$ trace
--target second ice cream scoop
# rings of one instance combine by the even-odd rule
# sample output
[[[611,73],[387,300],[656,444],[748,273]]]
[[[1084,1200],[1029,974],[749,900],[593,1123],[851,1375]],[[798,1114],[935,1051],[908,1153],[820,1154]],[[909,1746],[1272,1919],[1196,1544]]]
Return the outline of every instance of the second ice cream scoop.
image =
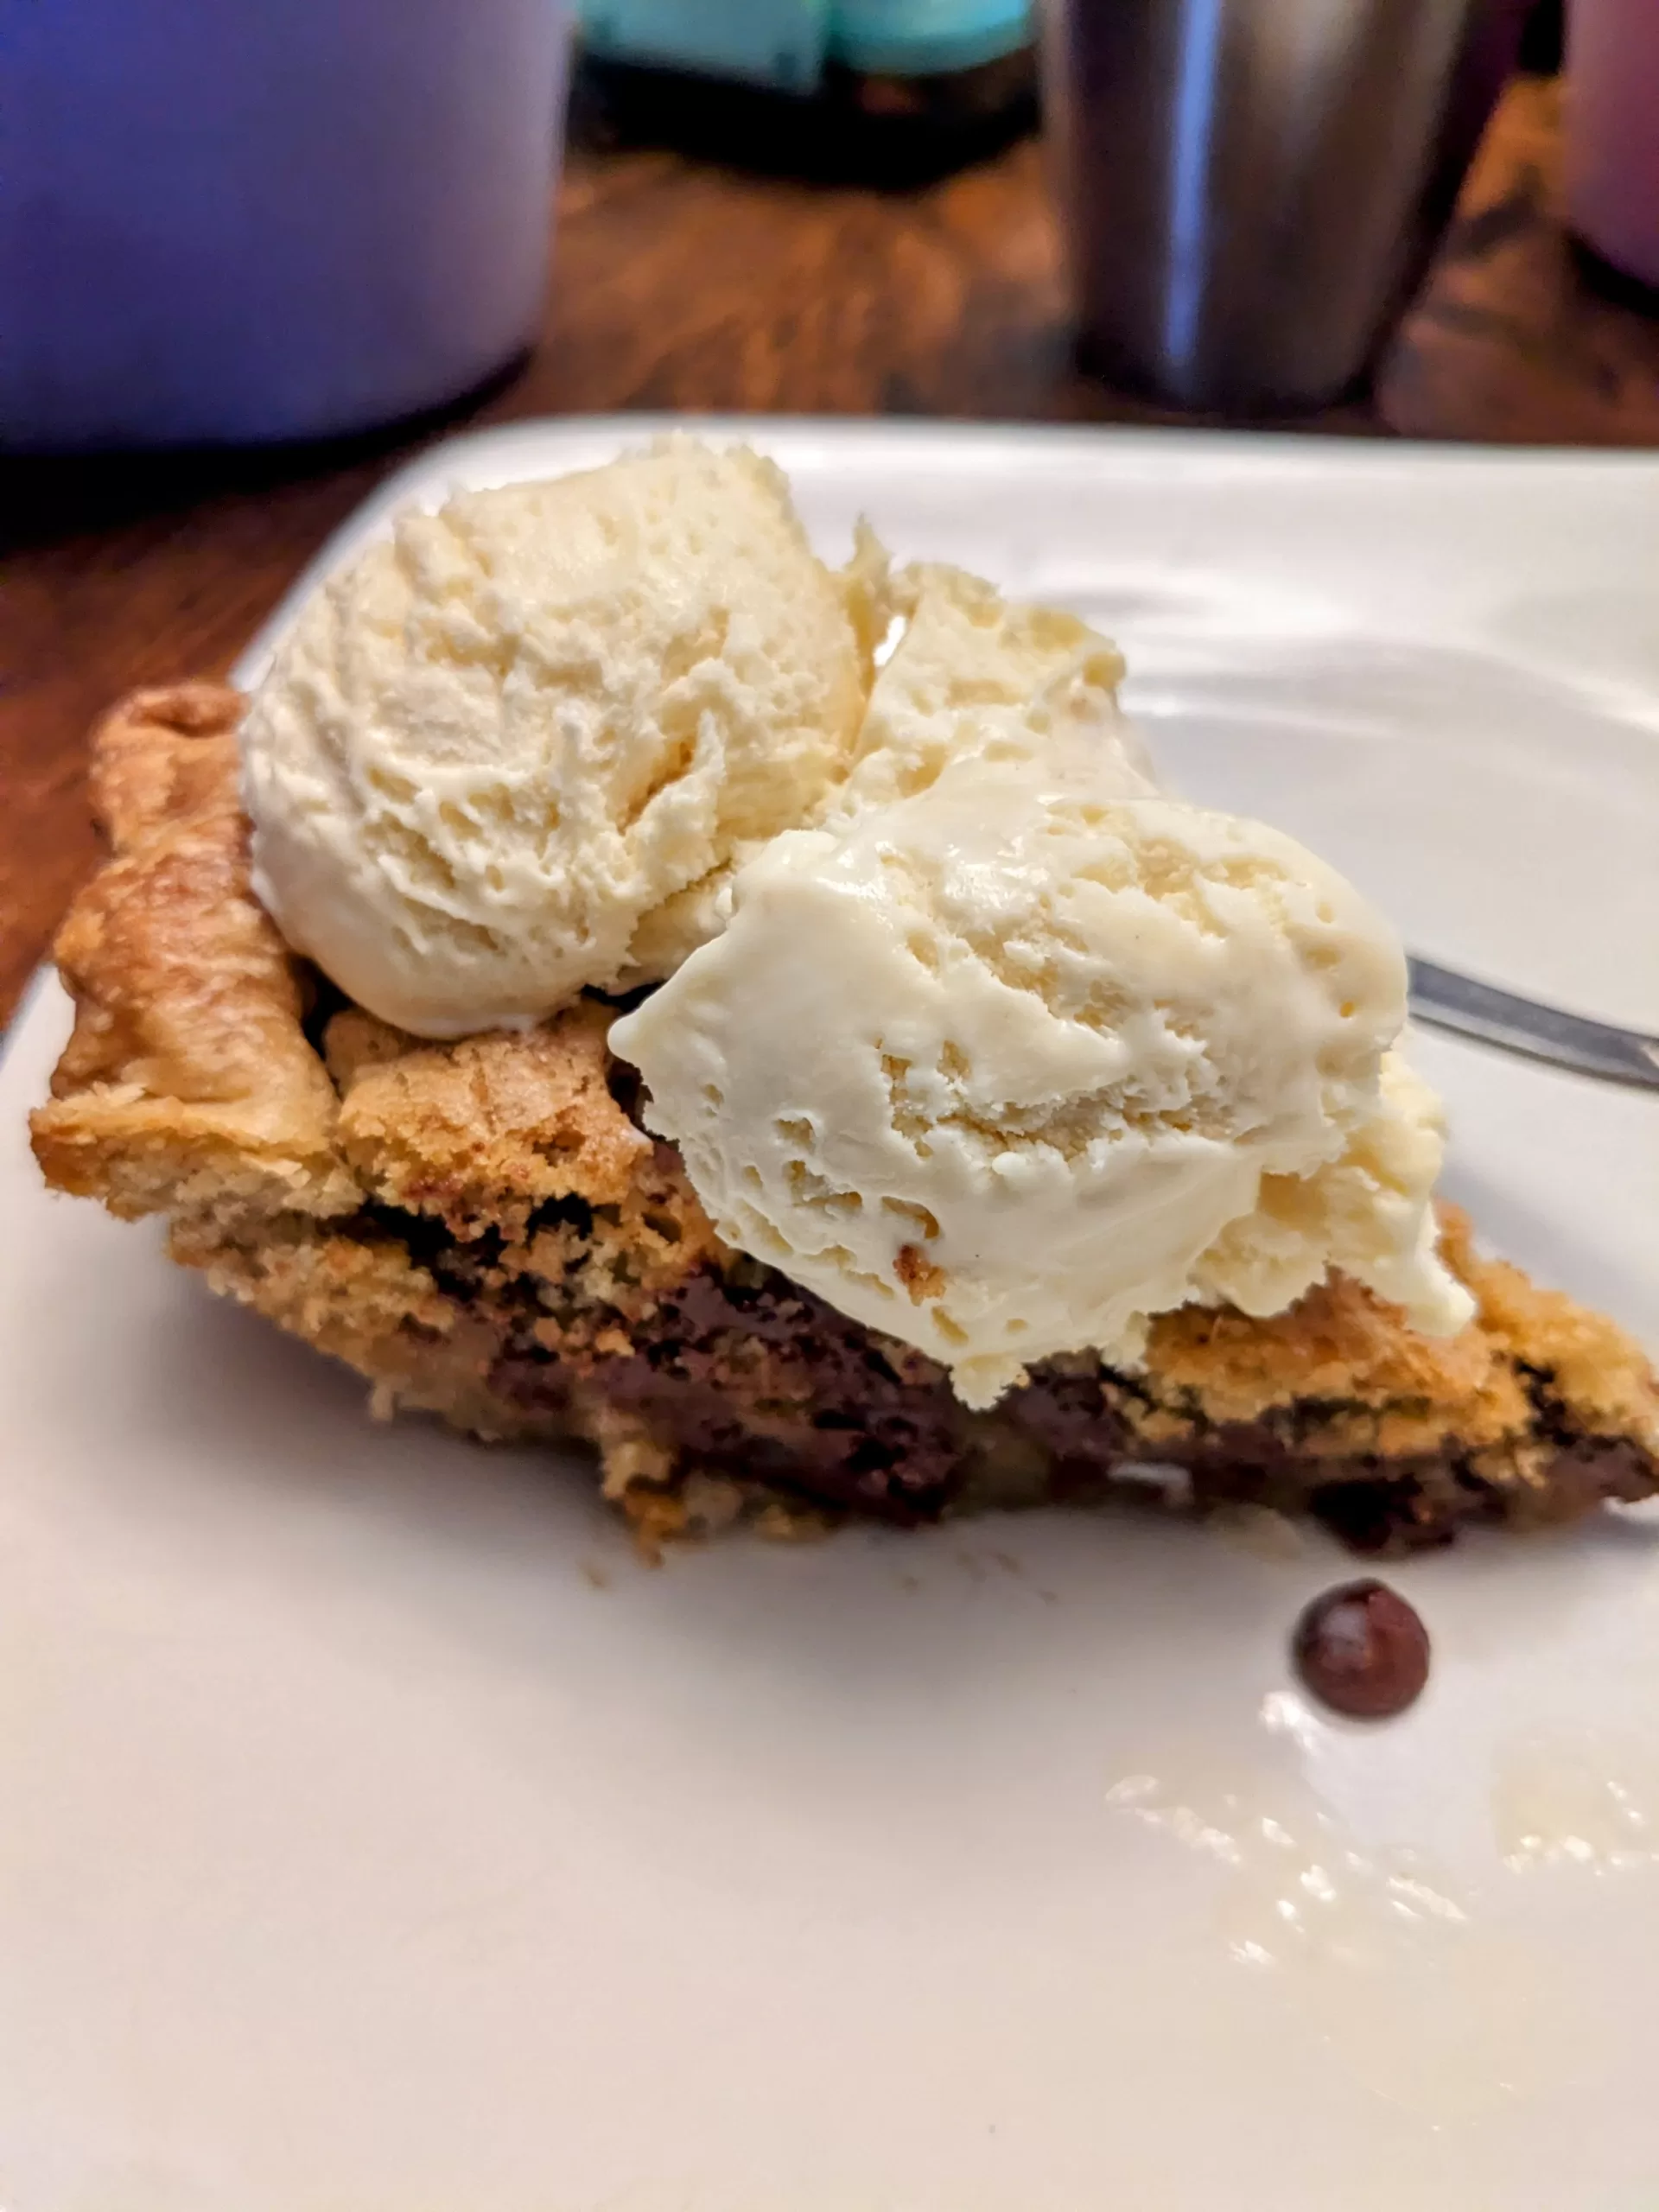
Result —
[[[1429,1198],[1441,1151],[1435,1103],[1390,1052],[1405,1014],[1405,963],[1390,931],[1344,879],[1292,840],[1262,825],[1122,790],[1122,771],[1073,741],[1034,750],[993,743],[947,763],[927,787],[827,828],[782,836],[739,874],[731,925],[612,1033],[613,1048],[643,1071],[652,1127],[678,1141],[695,1186],[723,1236],[860,1319],[943,1361],[968,1404],[989,1403],[1033,1360],[1085,1346],[1132,1359],[1144,1318],[1197,1299],[1273,1313],[1338,1265],[1439,1331],[1460,1325],[1468,1303],[1435,1255]]]

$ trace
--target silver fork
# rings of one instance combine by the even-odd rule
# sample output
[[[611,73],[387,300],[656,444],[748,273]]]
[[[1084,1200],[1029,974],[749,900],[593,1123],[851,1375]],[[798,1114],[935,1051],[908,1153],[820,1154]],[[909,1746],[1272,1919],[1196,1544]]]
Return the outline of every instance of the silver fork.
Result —
[[[1591,1020],[1500,989],[1411,956],[1408,959],[1411,1010],[1417,1021],[1492,1045],[1522,1056],[1612,1083],[1659,1090],[1659,1037]]]

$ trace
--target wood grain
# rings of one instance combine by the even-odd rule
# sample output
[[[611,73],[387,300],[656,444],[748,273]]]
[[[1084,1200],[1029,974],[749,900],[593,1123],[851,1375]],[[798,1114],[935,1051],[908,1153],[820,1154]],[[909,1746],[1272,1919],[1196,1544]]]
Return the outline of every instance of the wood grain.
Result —
[[[1512,87],[1477,161],[1437,265],[1382,366],[1376,385],[1379,413],[1391,429],[1408,435],[1606,446],[1659,446],[1659,299],[1631,304],[1636,288],[1597,270],[1566,235],[1559,204],[1560,87],[1554,81],[1522,80]]]
[[[0,1019],[9,1010],[95,850],[82,792],[85,729],[103,704],[130,684],[222,671],[308,556],[390,467],[454,426],[548,413],[657,409],[1141,422],[1166,419],[1083,378],[1071,360],[1056,235],[1037,145],[1029,142],[931,188],[899,194],[751,176],[652,150],[574,151],[559,197],[551,298],[543,337],[518,373],[446,416],[351,444],[268,453],[0,463],[0,520],[8,553],[0,601]],[[1599,293],[1563,238],[1554,205],[1558,116],[1553,86],[1521,80],[1500,108],[1440,259],[1381,370],[1375,399],[1295,426],[1313,431],[1659,445],[1659,323]]]

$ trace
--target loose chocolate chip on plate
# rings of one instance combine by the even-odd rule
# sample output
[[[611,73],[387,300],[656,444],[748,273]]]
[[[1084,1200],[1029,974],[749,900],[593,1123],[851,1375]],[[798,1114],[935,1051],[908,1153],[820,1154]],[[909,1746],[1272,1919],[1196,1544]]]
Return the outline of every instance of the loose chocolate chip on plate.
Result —
[[[1382,1582],[1368,1578],[1337,1586],[1316,1598],[1300,1616],[1292,1637],[1293,1656],[1304,1684],[1321,1702],[1348,1717],[1381,1719],[1397,1715],[1413,1704],[1427,1683],[1431,1643],[1416,1611]]]

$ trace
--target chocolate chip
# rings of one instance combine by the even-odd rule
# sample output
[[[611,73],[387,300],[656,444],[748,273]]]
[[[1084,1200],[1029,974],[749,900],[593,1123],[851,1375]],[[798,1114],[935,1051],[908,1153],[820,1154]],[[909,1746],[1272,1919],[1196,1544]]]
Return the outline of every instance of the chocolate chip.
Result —
[[[1299,1618],[1292,1637],[1293,1657],[1304,1684],[1323,1703],[1350,1718],[1380,1719],[1396,1716],[1414,1702],[1425,1686],[1429,1670],[1430,1644],[1427,1630],[1414,1608],[1381,1581],[1367,1579],[1339,1586],[1315,1599]]]

